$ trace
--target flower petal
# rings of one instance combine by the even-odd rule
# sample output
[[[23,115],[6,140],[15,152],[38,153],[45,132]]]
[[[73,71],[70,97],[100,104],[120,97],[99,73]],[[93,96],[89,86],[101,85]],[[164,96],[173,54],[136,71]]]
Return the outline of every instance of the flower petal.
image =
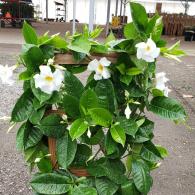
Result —
[[[50,67],[48,66],[42,66],[38,67],[40,68],[41,75],[43,75],[52,76],[52,72]]]
[[[104,57],[100,59],[99,63],[105,67],[106,67],[110,66],[111,62],[105,57]]]
[[[96,59],[95,59],[89,63],[87,69],[90,71],[95,71],[97,68],[99,64],[99,61]]]
[[[94,77],[95,80],[102,80],[102,75],[99,74],[95,74]]]
[[[108,69],[105,67],[102,73],[103,78],[106,79],[110,78],[111,76],[111,75]]]

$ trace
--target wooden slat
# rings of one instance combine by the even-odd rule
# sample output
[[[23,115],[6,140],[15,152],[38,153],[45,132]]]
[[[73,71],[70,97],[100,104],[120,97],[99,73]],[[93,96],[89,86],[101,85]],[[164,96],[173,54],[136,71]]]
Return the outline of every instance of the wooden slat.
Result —
[[[115,63],[117,60],[118,55],[117,53],[103,54],[94,54],[88,57],[88,59],[86,59],[80,62],[76,62],[73,58],[72,54],[71,53],[67,53],[65,54],[56,54],[55,57],[55,63],[57,64],[64,65],[62,64],[67,65],[86,65],[91,61],[94,59],[95,59],[99,60],[100,58],[105,57],[110,61],[113,63]]]

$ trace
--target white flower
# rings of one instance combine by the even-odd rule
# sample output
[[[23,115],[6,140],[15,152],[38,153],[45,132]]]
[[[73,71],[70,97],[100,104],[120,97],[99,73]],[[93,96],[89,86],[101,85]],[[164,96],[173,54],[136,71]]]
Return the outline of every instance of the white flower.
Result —
[[[53,74],[49,66],[40,66],[40,74],[36,74],[34,77],[35,82],[35,86],[36,88],[40,88],[41,90],[42,91],[48,94],[52,94],[55,91],[59,91],[62,84],[64,78],[63,73],[63,72],[57,69]]]
[[[147,62],[154,62],[157,57],[159,56],[160,52],[160,48],[157,48],[155,43],[150,37],[145,44],[145,42],[138,43],[135,47],[137,47],[137,57],[138,59],[142,59],[146,61]]]
[[[129,104],[127,104],[127,106],[125,110],[125,115],[127,119],[130,119],[130,116],[132,112],[129,106]]]
[[[95,59],[88,64],[88,70],[91,71],[95,71],[94,79],[97,80],[106,79],[110,78],[111,74],[110,76],[110,72],[108,68],[110,66],[111,62],[104,57],[105,58],[102,58],[98,61],[99,60]]]
[[[13,71],[16,67],[17,66],[8,67],[8,65],[2,66],[1,64],[0,67],[0,79],[1,79],[3,84],[13,85],[14,81],[12,78],[13,76]]]
[[[48,66],[54,65],[54,58],[50,58],[47,63]]]
[[[164,90],[163,93],[164,91],[164,96],[168,97],[170,91],[171,93],[171,90],[167,87],[166,86]]]
[[[164,95],[168,97],[168,95],[171,90],[166,86],[166,82],[170,80],[166,77],[166,73],[164,72],[159,72],[161,73],[157,73],[156,76],[155,83],[156,81],[156,88],[162,91],[163,91]]]

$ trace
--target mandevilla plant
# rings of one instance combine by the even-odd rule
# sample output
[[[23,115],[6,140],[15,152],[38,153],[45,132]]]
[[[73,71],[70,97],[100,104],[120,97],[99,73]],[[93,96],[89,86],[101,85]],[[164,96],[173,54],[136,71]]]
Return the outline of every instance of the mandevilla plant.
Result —
[[[151,18],[148,18],[144,7],[137,3],[130,3],[132,17],[133,21],[125,26],[124,31],[125,38],[117,41],[111,33],[104,43],[100,43],[94,40],[100,35],[102,29],[96,28],[92,33],[85,27],[82,34],[78,33],[72,36],[67,33],[64,38],[57,35],[50,36],[46,33],[42,36],[38,37],[32,27],[25,22],[23,28],[23,34],[26,42],[23,46],[19,61],[26,69],[19,75],[19,79],[24,81],[23,93],[17,102],[12,112],[11,123],[22,123],[17,134],[17,148],[24,152],[25,159],[32,169],[36,166],[39,171],[32,178],[30,183],[35,194],[56,195],[64,194],[75,195],[129,195],[148,194],[153,183],[150,174],[151,170],[158,168],[160,160],[167,156],[166,149],[152,142],[153,138],[154,122],[147,117],[146,110],[177,123],[186,121],[186,112],[178,101],[168,97],[169,90],[166,84],[167,80],[165,73],[156,73],[156,58],[160,55],[178,60],[185,53],[179,49],[179,42],[169,48],[165,48],[166,42],[161,37],[163,26],[161,17],[157,14]],[[75,65],[70,65],[68,61],[63,64],[56,64],[57,56],[58,54],[71,55],[75,61]],[[12,83],[11,77],[14,68],[0,66],[4,73],[0,76],[4,82]],[[52,163],[50,159],[51,155],[49,151],[48,138],[56,141],[56,162]],[[74,75],[85,71],[90,74],[85,85]],[[114,53],[114,57],[110,59],[110,53]],[[94,59],[94,54],[102,57]],[[78,176],[77,172],[85,172]]]

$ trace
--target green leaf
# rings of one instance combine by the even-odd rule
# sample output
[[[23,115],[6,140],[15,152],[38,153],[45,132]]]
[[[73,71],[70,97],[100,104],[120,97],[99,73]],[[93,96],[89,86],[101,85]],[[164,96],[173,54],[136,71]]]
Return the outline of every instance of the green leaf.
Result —
[[[33,78],[31,81],[31,85],[32,91],[35,97],[39,100],[41,104],[45,102],[51,98],[52,96],[52,94],[48,94],[43,92],[38,88],[35,88],[35,82]]]
[[[110,130],[110,132],[112,136],[113,139],[118,143],[122,144],[123,148],[124,147],[126,139],[126,137],[124,129],[119,125],[113,125]]]
[[[36,45],[38,41],[38,38],[34,29],[26,22],[24,22],[22,32],[23,30],[23,35],[26,42],[27,43],[31,44],[35,44]]]
[[[152,34],[152,39],[153,41],[158,42],[160,39],[162,34],[163,28],[163,22],[162,17],[163,16],[159,17],[156,21]]]
[[[113,183],[113,182],[106,178],[96,178],[95,180],[95,184],[99,195],[114,195],[118,189],[119,188],[117,184]]]
[[[32,188],[37,192],[43,194],[53,195],[57,195],[64,194],[70,190],[71,186],[72,185],[68,184],[69,180],[70,179],[65,176],[62,176],[58,174],[54,173],[47,173],[45,174],[41,174],[34,176],[30,183]]]
[[[51,114],[41,120],[39,125],[36,126],[41,130],[43,134],[49,137],[59,138],[60,137],[64,134],[66,128],[65,124],[61,124],[62,119],[61,118],[59,115],[55,114]]]
[[[136,27],[139,31],[145,31],[145,27],[146,28],[148,23],[148,19],[147,14],[145,9],[141,4],[132,2],[130,4],[131,9],[131,13],[133,21]]]
[[[121,184],[125,182],[126,180],[126,178],[124,174],[123,166],[124,166],[120,161],[116,160],[117,161],[113,160],[112,159],[113,163],[111,163],[108,159],[102,158],[98,160],[89,164],[89,167],[88,165],[87,169],[91,176],[97,177],[101,177],[105,176],[109,178],[112,181],[117,184]],[[121,170],[121,166],[123,167]]]
[[[57,156],[58,162],[61,167],[65,169],[67,169],[69,165],[73,162],[77,149],[77,144],[76,140],[74,141],[72,141],[69,135],[68,131],[66,131],[64,136],[58,139],[57,140]]]
[[[133,40],[137,38],[138,36],[138,32],[133,22],[130,23],[126,25],[125,24],[124,30],[124,34],[125,38],[129,39],[133,39]]]
[[[90,41],[89,42],[88,38],[81,36],[77,37],[71,42],[71,43],[68,47],[69,49],[74,51],[77,52],[82,53],[89,54],[89,52],[91,48]]]
[[[110,155],[117,151],[117,144],[113,139],[109,131],[106,135],[105,140],[105,144],[106,154],[109,155]]]
[[[169,120],[174,120],[185,119],[186,118],[186,114],[184,109],[181,104],[177,101],[173,99],[166,97],[157,97],[153,98],[150,104],[149,109],[149,110],[158,115],[164,118],[171,119]]]
[[[71,73],[67,71],[65,71],[64,76],[64,88],[65,92],[69,95],[74,96],[74,97],[79,99],[80,98],[82,94],[84,89],[83,85],[77,77],[76,77]]]
[[[45,113],[45,107],[42,108],[38,110],[33,110],[33,111],[29,119],[30,122],[35,125],[36,124],[38,124],[40,120],[41,120]]]
[[[130,68],[127,70],[127,74],[132,76],[141,74],[142,72],[143,71],[138,68],[133,67],[135,68]]]
[[[87,113],[88,109],[89,109],[93,108],[98,107],[98,99],[96,94],[93,90],[89,89],[85,91],[82,95],[80,99],[80,104],[81,108],[84,108],[84,113]]]
[[[75,165],[76,163],[76,166],[82,166],[80,167],[84,166],[85,168],[87,160],[92,156],[92,149],[88,146],[84,144],[78,144],[76,153],[75,158],[73,164]]]
[[[111,81],[109,80],[101,80],[100,82],[99,80],[95,88],[95,91],[97,95],[99,100],[99,104],[101,107],[106,109],[110,111],[111,112],[115,112],[116,108],[116,98],[113,85]]]
[[[109,127],[111,125],[112,119],[112,114],[107,110],[103,108],[92,108],[94,109],[89,109],[89,113],[93,121],[96,125],[104,126],[105,127]]]
[[[33,97],[32,93],[30,89],[29,89],[27,90],[26,90],[18,100],[17,103],[16,103],[11,115],[11,121],[16,122],[21,122],[27,120],[30,116],[33,110]]]
[[[164,96],[164,95],[163,91],[160,90],[156,88],[154,88],[153,90],[152,88],[152,93],[154,97],[163,96]]]
[[[120,81],[128,86],[131,82],[133,78],[131,75],[120,75]]]
[[[43,158],[40,160],[41,161],[37,163],[37,166],[42,173],[48,173],[52,172],[52,167],[51,160],[48,158]]]
[[[105,41],[105,44],[107,44],[115,40],[116,40],[116,39],[113,33],[112,34],[112,30],[109,35],[107,37]]]
[[[16,141],[17,149],[21,150],[25,150],[38,144],[42,138],[43,135],[42,134],[40,130],[34,127],[28,122],[26,123],[24,123],[19,129],[16,137]]]
[[[63,108],[66,114],[70,116],[75,119],[79,117],[80,115],[79,105],[79,101],[78,98],[75,97],[70,95],[64,95],[63,98]]]
[[[125,133],[134,137],[138,130],[138,127],[135,121],[131,119],[127,119],[124,117],[120,117],[119,119],[118,117],[118,122],[120,122],[120,126],[125,130]]]
[[[121,195],[140,195],[140,194],[137,190],[133,181],[134,180],[130,180],[121,185]]]
[[[144,162],[145,161],[139,160],[134,160],[132,164],[132,168],[133,180],[137,189],[142,193],[147,194],[149,192],[152,185],[152,179],[149,172],[149,168],[147,166]]]
[[[58,35],[59,36],[54,36],[49,42],[49,44],[53,46],[54,48],[61,49],[67,49],[67,45],[68,45],[65,39],[61,37]]]
[[[85,133],[88,128],[88,122],[83,119],[78,119],[74,121],[71,126],[70,131],[70,135],[72,139],[73,140],[78,138]]]
[[[97,192],[95,188],[81,185],[79,186],[75,186],[72,191],[71,194],[72,195],[97,195]]]
[[[155,146],[158,150],[162,158],[165,158],[169,155],[167,150],[165,150],[167,149],[159,145],[155,145]]]
[[[20,80],[30,80],[32,76],[33,73],[27,70],[25,71],[21,73],[20,72],[19,79]]]
[[[158,150],[152,142],[148,141],[144,143],[141,151],[141,154],[140,154],[142,158],[150,162],[157,162],[162,159],[160,154]]]
[[[138,132],[136,134],[134,142],[137,143],[142,143],[152,139],[153,138],[153,134],[154,124],[152,121],[146,120],[145,120],[144,124],[140,127],[139,128]]]

